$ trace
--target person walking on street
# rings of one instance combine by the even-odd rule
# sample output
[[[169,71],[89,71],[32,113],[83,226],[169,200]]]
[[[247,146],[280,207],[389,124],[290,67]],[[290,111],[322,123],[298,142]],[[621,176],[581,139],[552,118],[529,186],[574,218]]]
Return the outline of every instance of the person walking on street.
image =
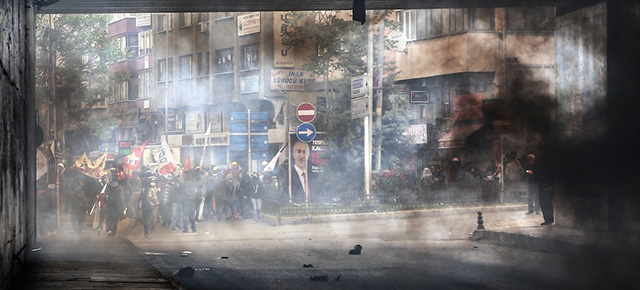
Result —
[[[144,232],[146,238],[150,238],[149,231],[152,227],[154,220],[154,213],[156,213],[160,202],[158,198],[160,191],[156,184],[156,178],[154,176],[149,177],[148,185],[144,187],[141,191],[140,197],[139,199],[142,216]]]
[[[257,173],[253,172],[251,180],[252,180],[251,184],[252,188],[250,196],[253,209],[253,214],[255,223],[260,220],[262,200],[265,191],[264,184]]]
[[[81,180],[78,185],[75,189],[69,200],[71,222],[74,234],[81,234],[83,225],[84,219],[88,210],[89,204],[82,186],[83,186],[83,182]]]
[[[106,218],[106,226],[107,236],[112,237],[116,235],[118,222],[121,216],[123,216],[125,209],[125,202],[123,194],[123,190],[121,186],[118,181],[118,177],[113,170],[110,174],[110,179],[107,184],[105,193],[104,200],[107,206],[106,211],[107,211]]]
[[[539,193],[539,204],[543,214],[544,222],[540,225],[550,225],[555,222],[554,215],[553,198],[555,194],[555,186],[556,176],[553,170],[552,160],[550,160],[550,156],[541,156],[538,163],[536,176]]]
[[[172,231],[177,229],[181,230],[182,228],[183,211],[182,204],[182,181],[173,177],[171,174],[166,176],[168,180],[167,188],[169,191],[169,200],[171,204],[171,219]]]
[[[537,172],[536,167],[536,158],[534,154],[527,154],[524,169],[524,178],[527,185],[528,195],[528,210],[525,214],[529,215],[534,213],[539,215],[540,207],[538,195],[538,187],[536,184],[536,176]]]
[[[183,232],[187,233],[190,226],[192,232],[197,232],[196,225],[197,211],[197,207],[200,203],[201,199],[200,191],[201,189],[201,185],[197,179],[197,174],[194,170],[190,170],[185,173],[183,191],[182,197],[183,219]]]

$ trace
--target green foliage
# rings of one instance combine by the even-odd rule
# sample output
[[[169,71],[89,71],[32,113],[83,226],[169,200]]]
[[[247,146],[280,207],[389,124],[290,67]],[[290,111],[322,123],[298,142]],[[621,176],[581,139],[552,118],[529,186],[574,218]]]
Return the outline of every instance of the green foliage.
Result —
[[[308,62],[301,67],[323,80],[326,107],[319,106],[317,120],[314,124],[318,131],[326,132],[327,151],[331,157],[328,166],[329,170],[325,171],[320,182],[326,184],[330,184],[341,191],[361,191],[364,169],[363,143],[364,131],[362,119],[351,120],[351,77],[363,75],[367,70],[367,40],[369,26],[351,21],[351,16],[343,12],[331,11],[317,11],[315,12],[293,12],[288,15],[284,25],[292,28],[283,33],[283,45],[296,48],[296,53],[306,50]],[[374,128],[374,134],[381,131],[384,137],[383,151],[386,158],[396,160],[403,158],[413,146],[402,133],[406,130],[408,123],[406,112],[407,104],[394,100],[385,99],[383,106],[384,115],[382,128]],[[383,66],[385,72],[384,87],[388,89],[397,73],[394,63],[385,62]],[[372,18],[366,21],[373,21],[386,17],[389,11],[375,11]],[[374,56],[378,54],[378,49],[388,50],[395,45],[385,37],[384,48],[374,47]],[[398,27],[396,22],[386,19],[385,27],[393,29]],[[374,39],[378,39],[377,28],[373,34]]]
[[[93,136],[83,136],[85,141],[93,141],[95,136],[101,139],[109,136],[111,131],[116,127],[116,121],[107,114],[88,110],[105,100],[110,93],[110,89],[114,76],[109,72],[108,65],[123,57],[123,53],[119,49],[116,42],[107,35],[107,27],[111,16],[94,14],[62,14],[60,15],[37,15],[36,44],[36,97],[39,103],[45,104],[49,101],[51,93],[55,91],[56,103],[63,104],[63,111],[57,115],[64,118],[65,128],[73,130],[79,130],[83,134],[88,134]],[[85,144],[88,149],[95,149],[95,144]]]

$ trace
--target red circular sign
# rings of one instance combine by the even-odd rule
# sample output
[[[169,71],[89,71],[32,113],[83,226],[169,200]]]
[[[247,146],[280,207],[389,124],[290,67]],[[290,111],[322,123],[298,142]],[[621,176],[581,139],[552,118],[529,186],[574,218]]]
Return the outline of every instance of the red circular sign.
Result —
[[[298,119],[302,122],[310,122],[314,120],[316,116],[316,110],[314,105],[310,103],[302,103],[297,107],[296,114]]]

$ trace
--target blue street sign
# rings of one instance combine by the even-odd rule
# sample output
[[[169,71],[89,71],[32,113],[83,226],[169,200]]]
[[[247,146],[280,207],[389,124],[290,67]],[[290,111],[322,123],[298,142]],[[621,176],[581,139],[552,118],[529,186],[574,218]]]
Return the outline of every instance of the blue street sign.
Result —
[[[314,126],[310,123],[303,123],[298,126],[298,127],[296,131],[296,135],[299,140],[303,142],[309,142],[313,140],[315,138],[316,134],[316,130]]]

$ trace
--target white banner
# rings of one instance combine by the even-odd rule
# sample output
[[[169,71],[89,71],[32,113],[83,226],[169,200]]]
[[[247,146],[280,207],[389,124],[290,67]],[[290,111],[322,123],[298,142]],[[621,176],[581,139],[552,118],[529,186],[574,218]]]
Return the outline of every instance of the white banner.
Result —
[[[174,157],[168,144],[163,139],[161,147],[158,151],[154,156],[155,160],[158,162],[158,166],[159,174],[163,175],[167,175],[177,170],[176,161]]]

